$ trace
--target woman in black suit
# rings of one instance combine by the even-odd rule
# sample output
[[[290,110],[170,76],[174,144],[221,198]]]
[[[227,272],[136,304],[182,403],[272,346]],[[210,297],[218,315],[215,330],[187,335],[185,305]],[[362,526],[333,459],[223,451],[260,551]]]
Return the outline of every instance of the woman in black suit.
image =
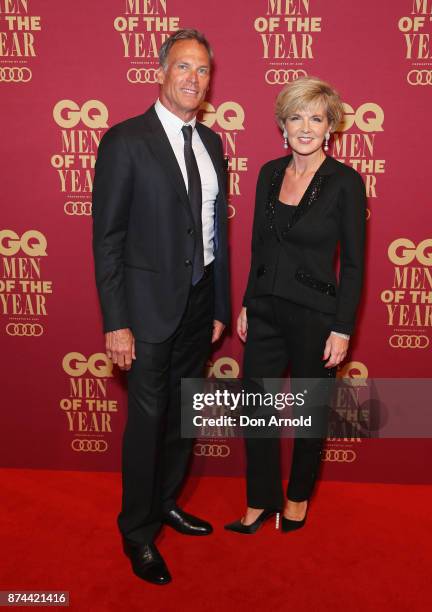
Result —
[[[266,163],[261,169],[257,184],[252,243],[252,257],[248,283],[237,325],[238,336],[246,343],[244,359],[244,378],[279,378],[289,364],[292,378],[326,378],[335,376],[336,368],[346,356],[361,292],[366,214],[366,197],[363,180],[356,171],[326,155],[330,134],[343,119],[343,108],[340,98],[330,85],[316,78],[305,77],[288,84],[276,98],[276,117],[284,133],[285,147],[290,146],[292,154]],[[225,526],[232,531],[251,534],[276,512],[282,511],[282,531],[290,531],[304,526],[309,498],[313,490],[320,464],[323,438],[295,438],[291,471],[286,500],[282,490],[280,466],[280,444],[277,438],[266,439],[248,438],[246,442],[247,466],[247,509],[242,519]],[[340,269],[338,282],[333,267],[338,244],[340,248]]]

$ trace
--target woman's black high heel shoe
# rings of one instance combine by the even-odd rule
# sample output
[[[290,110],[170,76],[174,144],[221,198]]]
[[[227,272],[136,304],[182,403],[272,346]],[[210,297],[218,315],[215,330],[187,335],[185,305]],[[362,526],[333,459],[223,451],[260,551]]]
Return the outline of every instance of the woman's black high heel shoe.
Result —
[[[224,529],[244,534],[253,534],[270,518],[276,514],[276,529],[278,529],[279,517],[279,510],[273,510],[264,510],[263,511],[254,522],[249,525],[245,525],[239,520],[233,522],[224,526]]]
[[[303,527],[306,521],[309,504],[307,506],[305,515],[303,519],[299,521],[285,518],[282,514],[281,521],[281,531],[285,533],[288,532],[297,530]]]

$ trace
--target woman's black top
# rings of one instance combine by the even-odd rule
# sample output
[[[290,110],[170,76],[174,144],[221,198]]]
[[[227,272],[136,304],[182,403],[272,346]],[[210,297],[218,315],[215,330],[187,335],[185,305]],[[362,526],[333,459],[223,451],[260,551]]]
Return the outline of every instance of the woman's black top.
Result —
[[[278,200],[277,202],[275,214],[276,222],[278,225],[278,227],[281,232],[288,226],[291,221],[295,211],[297,207],[296,205],[286,204]]]

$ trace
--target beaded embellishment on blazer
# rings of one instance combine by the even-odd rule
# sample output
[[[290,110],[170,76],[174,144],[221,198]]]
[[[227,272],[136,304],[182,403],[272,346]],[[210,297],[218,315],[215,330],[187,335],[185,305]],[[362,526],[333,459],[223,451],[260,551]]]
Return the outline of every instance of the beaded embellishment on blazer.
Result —
[[[300,269],[296,271],[295,276],[296,280],[305,285],[313,289],[315,289],[330,296],[335,297],[336,295],[336,290],[334,284],[324,282],[314,278],[311,274]]]
[[[289,224],[288,229],[293,227],[298,221],[312,206],[319,196],[324,183],[325,177],[319,174],[315,174],[302,199],[297,207]],[[275,208],[285,172],[285,168],[274,170],[272,177],[268,197],[265,208],[265,215],[267,219],[268,227],[272,231],[274,228]]]

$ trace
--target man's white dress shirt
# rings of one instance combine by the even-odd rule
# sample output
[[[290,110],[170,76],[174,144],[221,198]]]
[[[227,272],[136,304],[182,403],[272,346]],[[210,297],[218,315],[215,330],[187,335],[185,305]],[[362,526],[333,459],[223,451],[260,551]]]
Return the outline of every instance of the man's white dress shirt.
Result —
[[[191,125],[193,129],[192,138],[192,147],[196,160],[201,180],[202,194],[202,221],[204,256],[204,267],[214,260],[214,227],[215,201],[219,190],[216,172],[210,157],[195,127],[196,123],[196,116],[187,124],[167,109],[158,99],[155,104],[155,110],[168,138],[182,173],[186,188],[188,191],[188,179],[186,165],[184,157],[184,140],[182,129],[183,125]]]

